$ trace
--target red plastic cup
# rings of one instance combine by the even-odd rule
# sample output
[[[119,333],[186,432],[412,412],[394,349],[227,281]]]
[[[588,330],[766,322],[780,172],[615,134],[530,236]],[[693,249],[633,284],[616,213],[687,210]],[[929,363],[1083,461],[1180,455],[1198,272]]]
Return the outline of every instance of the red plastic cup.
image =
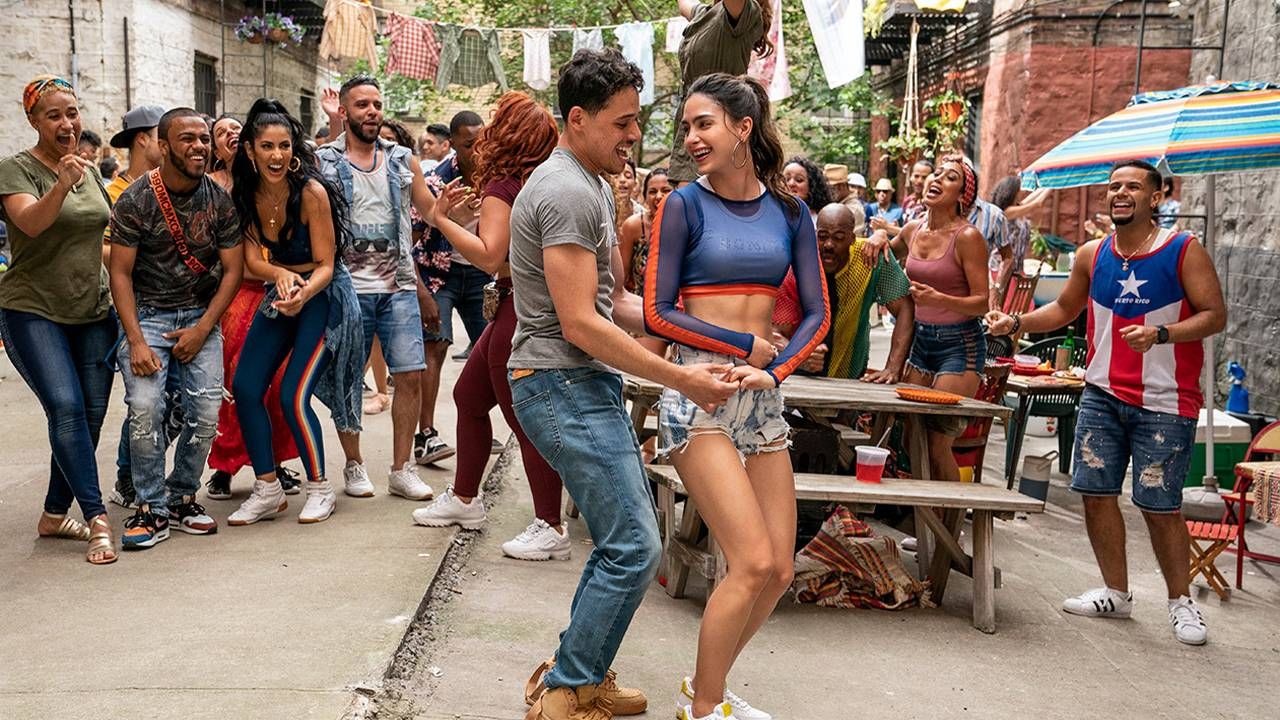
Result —
[[[880,483],[883,476],[885,464],[889,455],[889,450],[873,446],[859,446],[855,449],[857,453],[855,477],[858,481],[870,483]]]

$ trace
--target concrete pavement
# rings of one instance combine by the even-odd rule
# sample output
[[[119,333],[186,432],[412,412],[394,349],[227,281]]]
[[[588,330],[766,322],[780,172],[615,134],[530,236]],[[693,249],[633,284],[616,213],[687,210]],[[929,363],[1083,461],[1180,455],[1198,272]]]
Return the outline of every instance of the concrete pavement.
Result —
[[[123,553],[115,565],[95,568],[84,561],[85,543],[37,538],[35,528],[47,484],[49,446],[41,407],[4,356],[0,354],[0,515],[0,716],[4,720],[59,718],[138,718],[155,713],[186,718],[338,718],[349,708],[353,688],[379,683],[451,540],[451,532],[427,533],[412,524],[410,512],[420,504],[385,494],[391,458],[390,413],[366,417],[363,450],[378,496],[357,500],[341,494],[342,454],[325,409],[317,404],[325,431],[326,465],[340,492],[336,514],[327,522],[306,526],[295,522],[305,497],[289,496],[289,510],[277,519],[237,529],[225,525],[226,518],[248,494],[252,469],[242,470],[233,484],[234,498],[223,502],[199,498],[222,525],[216,535],[200,537],[174,532],[169,540],[146,551]],[[115,450],[123,415],[123,385],[117,380],[97,459],[104,494],[115,479]],[[452,443],[455,414],[449,391],[463,364],[449,360],[436,423]],[[442,469],[419,468],[422,478],[440,492],[452,479],[453,460],[445,460]],[[109,508],[117,538],[127,512],[112,504]],[[510,433],[495,412],[497,436]]]

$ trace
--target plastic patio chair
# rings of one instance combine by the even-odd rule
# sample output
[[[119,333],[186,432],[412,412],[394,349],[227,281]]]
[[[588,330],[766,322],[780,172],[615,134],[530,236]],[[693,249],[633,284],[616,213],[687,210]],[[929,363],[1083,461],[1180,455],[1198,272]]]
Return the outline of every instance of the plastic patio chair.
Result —
[[[1080,394],[1066,391],[1058,393],[1039,394],[1033,399],[1029,409],[1028,417],[1050,417],[1059,419],[1058,429],[1059,471],[1065,474],[1069,473],[1074,442],[1074,434]],[[1043,340],[1022,349],[1019,354],[1034,355],[1042,361],[1052,362],[1055,358],[1057,348],[1066,337],[1062,336]],[[1083,340],[1079,338],[1070,360],[1071,366],[1084,366],[1087,354],[1087,346]]]
[[[1236,478],[1233,491],[1220,495],[1227,506],[1220,524],[1230,524],[1238,528],[1236,547],[1228,550],[1236,554],[1236,588],[1242,588],[1243,562],[1246,557],[1263,562],[1280,563],[1280,557],[1264,554],[1249,550],[1245,536],[1248,515],[1247,508],[1255,502],[1249,494],[1254,478],[1254,470],[1258,468],[1263,456],[1270,456],[1274,460],[1280,457],[1280,420],[1263,428],[1251,442],[1243,461],[1236,465],[1234,473]],[[1278,461],[1266,465],[1280,465]]]

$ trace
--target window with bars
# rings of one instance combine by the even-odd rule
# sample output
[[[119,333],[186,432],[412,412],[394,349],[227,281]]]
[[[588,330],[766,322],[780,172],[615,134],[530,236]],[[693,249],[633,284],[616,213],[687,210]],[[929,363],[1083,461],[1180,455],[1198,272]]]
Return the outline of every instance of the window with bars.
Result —
[[[976,173],[981,167],[981,124],[983,96],[980,92],[968,96],[968,112],[965,142],[965,153],[972,161]]]
[[[299,120],[307,133],[313,133],[317,128],[314,127],[315,117],[315,96],[313,92],[305,88],[300,90],[299,103]]]
[[[217,116],[218,97],[216,67],[216,59],[197,52],[194,57],[194,108],[199,112],[213,116]]]

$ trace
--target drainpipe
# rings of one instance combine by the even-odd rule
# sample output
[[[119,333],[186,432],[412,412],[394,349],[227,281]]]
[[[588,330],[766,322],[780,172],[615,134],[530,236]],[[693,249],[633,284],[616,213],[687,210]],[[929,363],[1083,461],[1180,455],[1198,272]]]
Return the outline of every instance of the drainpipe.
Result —
[[[75,13],[73,4],[74,0],[67,0],[67,4],[70,26],[71,69],[71,84],[78,94],[79,92],[79,64],[76,43]]]

